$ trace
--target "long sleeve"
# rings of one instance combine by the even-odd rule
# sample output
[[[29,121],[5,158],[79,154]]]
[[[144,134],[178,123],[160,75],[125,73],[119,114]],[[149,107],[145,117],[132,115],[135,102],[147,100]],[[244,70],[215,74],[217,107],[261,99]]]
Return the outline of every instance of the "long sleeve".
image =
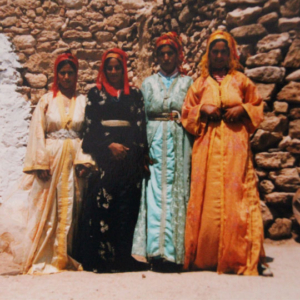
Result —
[[[50,170],[49,161],[49,155],[47,151],[45,142],[46,126],[46,120],[45,115],[48,107],[47,96],[43,96],[40,100],[33,114],[29,133],[29,137],[25,159],[24,164],[23,172],[28,173],[38,170]]]
[[[187,93],[182,109],[182,124],[185,129],[192,134],[196,136],[200,136],[202,131],[205,127],[206,122],[200,121],[200,110],[202,105],[201,100],[202,89],[203,81],[200,77],[196,82],[191,85]]]
[[[85,110],[85,120],[86,126],[85,131],[83,137],[82,148],[85,153],[92,154],[103,152],[103,150],[107,150],[108,145],[113,142],[113,137],[109,135],[102,134],[103,130],[101,122],[102,115],[101,110],[101,103],[105,101],[100,95],[100,91],[95,87],[89,91],[88,96],[88,101]]]
[[[147,153],[148,149],[147,141],[146,128],[146,121],[145,110],[143,94],[142,95],[141,91],[137,90],[136,99],[137,112],[136,115],[136,123],[135,121],[136,128],[137,146],[140,148],[142,153]]]
[[[263,102],[261,97],[258,92],[258,90],[254,83],[248,78],[246,78],[244,97],[244,102],[242,105],[243,107],[246,111],[249,117],[249,119],[245,119],[244,123],[249,133],[253,133],[260,123],[262,122],[263,118]]]

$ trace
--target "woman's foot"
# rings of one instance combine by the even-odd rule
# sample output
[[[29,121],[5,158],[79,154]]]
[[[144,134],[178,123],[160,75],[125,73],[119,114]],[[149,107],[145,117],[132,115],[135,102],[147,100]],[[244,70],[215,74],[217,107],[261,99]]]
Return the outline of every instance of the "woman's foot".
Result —
[[[273,277],[273,273],[270,267],[264,264],[260,264],[262,265],[259,265],[258,269],[259,275],[266,277]]]

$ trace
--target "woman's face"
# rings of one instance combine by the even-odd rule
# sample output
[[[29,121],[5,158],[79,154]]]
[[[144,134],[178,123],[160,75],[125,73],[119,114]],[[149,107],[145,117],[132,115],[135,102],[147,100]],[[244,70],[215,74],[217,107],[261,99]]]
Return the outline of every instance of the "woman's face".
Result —
[[[123,69],[121,63],[115,58],[111,58],[107,64],[105,66],[105,72],[109,83],[113,86],[119,86],[123,84]]]
[[[214,69],[219,70],[225,68],[227,65],[228,67],[229,54],[229,50],[225,42],[221,41],[219,41],[210,49],[209,56],[209,60],[211,68]]]
[[[76,73],[74,69],[69,65],[71,64],[65,64],[58,72],[58,84],[60,88],[67,90],[74,88],[74,87],[76,80]]]
[[[178,56],[176,51],[171,47],[167,45],[166,46],[162,46],[158,51],[157,55],[158,57],[158,62],[162,70],[168,74],[171,74],[175,69],[177,65],[178,61]]]

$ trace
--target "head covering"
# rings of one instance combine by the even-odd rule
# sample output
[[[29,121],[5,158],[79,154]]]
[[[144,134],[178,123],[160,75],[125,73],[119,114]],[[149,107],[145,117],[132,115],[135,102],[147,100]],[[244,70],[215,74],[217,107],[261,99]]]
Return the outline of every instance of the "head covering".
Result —
[[[54,97],[56,96],[58,91],[59,91],[58,76],[58,65],[63,61],[67,61],[71,62],[75,65],[76,69],[76,76],[75,83],[73,89],[74,89],[74,93],[75,95],[77,81],[78,71],[78,60],[75,56],[70,53],[63,53],[56,58],[54,66],[54,81],[52,87],[52,89]]]
[[[206,52],[202,58],[202,59],[199,65],[200,65],[201,69],[201,76],[205,77],[209,76],[210,65],[209,58],[209,53],[212,42],[216,41],[217,40],[222,41],[222,40],[226,41],[230,52],[228,68],[229,68],[228,73],[232,72],[233,70],[242,69],[244,69],[243,68],[239,62],[239,56],[237,52],[237,44],[234,38],[227,32],[221,30],[217,30],[211,34],[208,39]]]
[[[117,97],[118,95],[118,90],[116,89],[109,83],[105,73],[105,61],[110,58],[116,58],[121,64],[123,68],[124,93],[124,94],[128,95],[129,93],[129,84],[127,68],[127,55],[125,52],[118,48],[114,48],[109,50],[108,50],[104,53],[102,57],[102,61],[97,78],[96,83],[99,90],[101,90],[103,85],[104,86],[107,92],[111,95]]]
[[[182,66],[183,61],[184,63],[184,58],[182,42],[181,38],[178,36],[176,32],[169,32],[165,34],[164,34],[156,40],[156,51],[162,46],[169,45],[167,46],[171,46],[177,51],[178,57],[178,62],[177,67],[180,73],[186,73]]]

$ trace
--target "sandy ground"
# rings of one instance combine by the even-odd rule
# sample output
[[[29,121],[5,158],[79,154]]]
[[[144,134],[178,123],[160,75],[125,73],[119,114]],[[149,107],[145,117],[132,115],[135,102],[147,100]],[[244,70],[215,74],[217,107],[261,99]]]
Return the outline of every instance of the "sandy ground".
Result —
[[[169,300],[186,299],[199,299],[203,300],[226,299],[234,300],[273,299],[271,300],[284,299],[295,300],[300,298],[300,245],[292,240],[277,242],[266,241],[265,247],[269,264],[274,274],[272,278],[229,275],[219,275],[213,272],[197,272],[165,274],[148,271],[143,272],[112,274],[97,274],[86,272],[64,272],[59,274],[38,276],[22,275],[16,275],[18,270],[7,254],[0,254],[0,300],[29,299],[66,300],[89,299],[105,300],[124,299],[165,299]]]

